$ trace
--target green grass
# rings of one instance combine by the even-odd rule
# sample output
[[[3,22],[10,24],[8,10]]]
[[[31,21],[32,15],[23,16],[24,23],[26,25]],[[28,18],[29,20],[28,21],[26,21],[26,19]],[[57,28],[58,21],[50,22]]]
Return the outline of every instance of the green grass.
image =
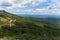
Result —
[[[56,25],[44,23],[45,22],[36,22],[22,17],[14,15],[4,11],[3,11],[1,12],[0,13],[0,39],[7,40],[60,40],[60,28],[56,28],[57,26],[56,27],[57,23]],[[60,27],[59,24],[58,26]],[[54,24],[55,24],[55,23],[54,22]]]

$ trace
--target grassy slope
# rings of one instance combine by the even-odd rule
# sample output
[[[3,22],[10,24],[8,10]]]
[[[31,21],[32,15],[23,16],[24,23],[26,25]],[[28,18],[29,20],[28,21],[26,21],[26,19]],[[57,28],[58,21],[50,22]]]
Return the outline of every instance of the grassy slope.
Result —
[[[3,38],[5,40],[16,40],[14,39],[19,40],[60,40],[59,36],[60,38],[60,28],[53,28],[57,25],[48,24],[41,22],[35,22],[28,19],[26,19],[22,17],[17,16],[12,14],[10,14],[4,11],[0,12],[0,38]],[[13,22],[10,22],[11,21]],[[12,26],[12,24],[13,24],[13,25]]]

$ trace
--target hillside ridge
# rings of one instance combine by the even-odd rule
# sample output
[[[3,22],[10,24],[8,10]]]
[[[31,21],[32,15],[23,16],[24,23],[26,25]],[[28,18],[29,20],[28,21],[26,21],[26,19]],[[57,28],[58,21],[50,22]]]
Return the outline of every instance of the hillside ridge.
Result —
[[[34,21],[27,19],[26,18],[15,15],[9,13],[5,11],[1,11],[0,14],[0,39],[5,40],[60,40],[59,36],[60,38],[60,28],[56,28],[57,26],[60,27],[60,25],[54,24],[48,24],[50,23],[46,24],[48,23]]]

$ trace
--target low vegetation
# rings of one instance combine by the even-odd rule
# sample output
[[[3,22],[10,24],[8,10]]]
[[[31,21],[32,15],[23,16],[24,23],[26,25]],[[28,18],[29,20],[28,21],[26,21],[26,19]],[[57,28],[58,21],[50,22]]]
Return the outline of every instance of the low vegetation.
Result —
[[[11,14],[7,13],[9,12],[1,11],[0,14],[0,40],[60,40],[60,28],[56,28],[57,26],[56,27],[57,23],[56,25],[44,23],[45,22],[36,22],[25,18],[21,17]]]

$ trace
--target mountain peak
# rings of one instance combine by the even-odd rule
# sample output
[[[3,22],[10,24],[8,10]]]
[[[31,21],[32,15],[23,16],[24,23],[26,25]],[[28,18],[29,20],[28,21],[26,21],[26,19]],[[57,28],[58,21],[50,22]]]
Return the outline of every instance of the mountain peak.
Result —
[[[0,10],[0,12],[5,12],[5,10]]]

